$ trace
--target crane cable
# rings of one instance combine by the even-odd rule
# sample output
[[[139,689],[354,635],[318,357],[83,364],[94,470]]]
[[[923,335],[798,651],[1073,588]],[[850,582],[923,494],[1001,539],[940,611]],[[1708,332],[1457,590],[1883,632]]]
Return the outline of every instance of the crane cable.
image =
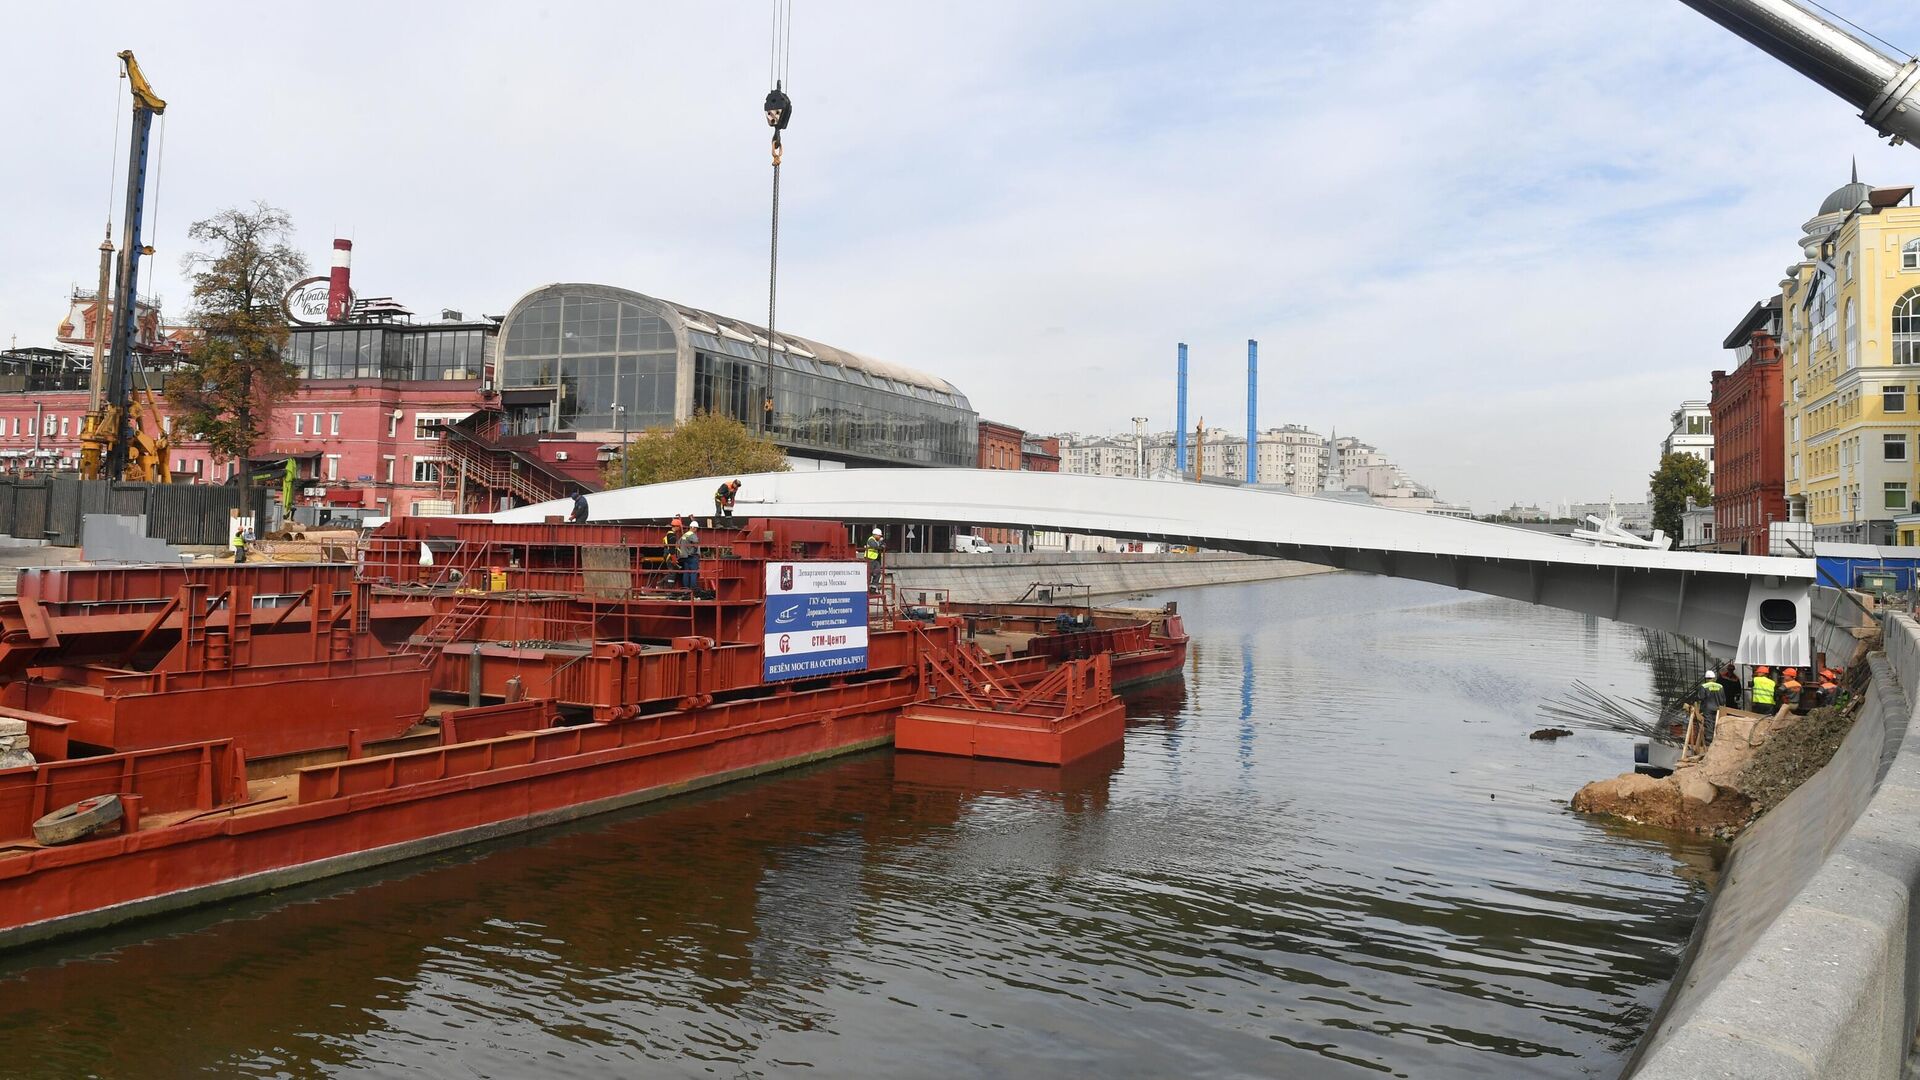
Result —
[[[766,362],[764,372],[763,404],[760,429],[763,434],[771,434],[774,410],[773,381],[773,359],[776,346],[777,282],[781,161],[783,152],[781,131],[785,124],[783,120],[774,127],[772,138],[772,181]],[[789,84],[792,0],[774,0],[772,33],[770,38],[769,107],[778,95],[790,113],[784,93]]]

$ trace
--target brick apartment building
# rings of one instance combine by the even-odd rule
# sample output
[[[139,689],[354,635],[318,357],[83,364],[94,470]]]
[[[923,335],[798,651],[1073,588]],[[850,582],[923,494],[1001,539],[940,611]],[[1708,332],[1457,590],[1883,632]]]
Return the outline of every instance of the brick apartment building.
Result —
[[[1722,342],[1735,355],[1737,365],[1731,372],[1714,370],[1710,405],[1713,437],[1714,534],[1709,545],[1714,549],[1743,554],[1767,555],[1770,522],[1789,520],[1786,500],[1782,370],[1779,339],[1782,297],[1756,304]]]

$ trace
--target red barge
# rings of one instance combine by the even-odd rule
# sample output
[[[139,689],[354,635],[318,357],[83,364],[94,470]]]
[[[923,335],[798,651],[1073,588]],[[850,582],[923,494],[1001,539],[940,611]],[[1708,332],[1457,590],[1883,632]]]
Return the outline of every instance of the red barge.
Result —
[[[0,946],[14,946],[289,885],[565,821],[891,742],[906,750],[1059,765],[1117,751],[1125,719],[1115,682],[1177,670],[1186,644],[1176,613],[1136,619],[1111,613],[991,651],[968,639],[965,616],[871,597],[839,523],[750,519],[708,532],[694,589],[664,571],[659,527],[409,518],[389,523],[355,564],[68,567],[24,571],[16,599],[0,602],[0,733],[31,751],[35,763],[0,771]],[[995,633],[1038,612],[1003,613]]]

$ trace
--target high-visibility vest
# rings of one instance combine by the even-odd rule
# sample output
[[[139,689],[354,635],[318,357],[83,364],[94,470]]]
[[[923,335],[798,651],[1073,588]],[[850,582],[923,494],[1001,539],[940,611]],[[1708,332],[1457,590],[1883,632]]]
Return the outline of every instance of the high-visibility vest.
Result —
[[[1722,685],[1718,682],[1714,680],[1709,680],[1702,683],[1702,690],[1712,693],[1724,693]]]
[[[1752,683],[1750,699],[1752,704],[1757,706],[1762,705],[1770,706],[1775,704],[1775,696],[1776,684],[1770,676],[1761,675],[1755,677]]]
[[[243,534],[237,532],[232,539],[231,546],[236,549],[244,548],[246,542]]]
[[[881,546],[876,542],[869,540],[864,549],[864,555],[867,560],[878,560],[881,555]]]

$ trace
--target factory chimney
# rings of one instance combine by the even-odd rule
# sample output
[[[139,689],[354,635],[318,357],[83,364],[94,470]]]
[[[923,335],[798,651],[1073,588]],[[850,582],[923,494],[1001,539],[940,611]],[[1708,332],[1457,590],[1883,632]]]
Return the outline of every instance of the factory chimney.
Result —
[[[1245,481],[1249,484],[1256,483],[1257,424],[1257,340],[1249,339],[1247,343],[1247,418],[1245,460]]]
[[[1186,434],[1188,349],[1186,343],[1178,343],[1176,424],[1175,422],[1175,470],[1184,476],[1187,466],[1187,438]]]
[[[351,309],[350,264],[352,240],[338,238],[333,241],[333,255],[328,288],[327,321],[336,323],[344,321]]]

